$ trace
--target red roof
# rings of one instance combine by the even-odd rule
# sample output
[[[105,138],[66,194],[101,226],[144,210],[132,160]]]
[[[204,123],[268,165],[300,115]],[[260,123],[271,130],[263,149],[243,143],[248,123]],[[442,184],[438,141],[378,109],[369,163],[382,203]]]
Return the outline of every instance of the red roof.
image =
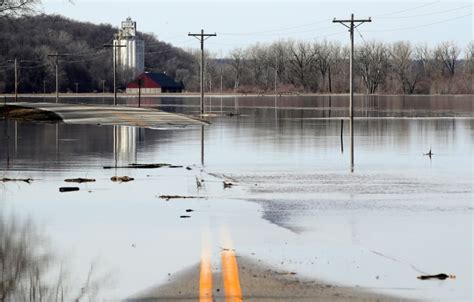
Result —
[[[157,82],[147,73],[144,73],[139,76],[132,82],[127,85],[127,88],[139,88],[139,80],[141,80],[141,88],[161,88],[161,85]]]

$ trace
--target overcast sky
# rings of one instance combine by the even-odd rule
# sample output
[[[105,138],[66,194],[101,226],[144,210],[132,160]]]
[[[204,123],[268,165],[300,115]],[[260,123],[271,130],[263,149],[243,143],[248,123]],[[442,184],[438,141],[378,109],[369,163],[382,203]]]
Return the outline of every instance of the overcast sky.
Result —
[[[172,1],[148,0],[143,1],[85,0],[74,0],[72,4],[64,0],[45,0],[43,6],[44,12],[60,14],[73,19],[98,23],[108,23],[118,27],[121,21],[130,16],[137,22],[138,30],[155,34],[159,39],[177,46],[187,48],[199,48],[198,40],[187,36],[188,32],[196,33],[203,29],[207,32],[217,33],[217,37],[209,39],[206,43],[206,48],[217,54],[226,54],[230,50],[237,47],[245,47],[258,42],[269,43],[276,40],[289,38],[310,41],[328,39],[348,43],[349,37],[346,29],[341,25],[332,23],[333,17],[348,19],[353,12],[356,18],[372,17],[372,23],[366,23],[359,27],[360,33],[356,33],[356,43],[371,39],[387,41],[408,40],[415,44],[426,43],[431,46],[443,41],[453,41],[463,48],[473,39],[473,1],[383,1],[321,1],[317,0],[309,1],[242,0],[238,1],[223,0],[219,1],[177,0]],[[111,38],[104,36],[104,41]]]

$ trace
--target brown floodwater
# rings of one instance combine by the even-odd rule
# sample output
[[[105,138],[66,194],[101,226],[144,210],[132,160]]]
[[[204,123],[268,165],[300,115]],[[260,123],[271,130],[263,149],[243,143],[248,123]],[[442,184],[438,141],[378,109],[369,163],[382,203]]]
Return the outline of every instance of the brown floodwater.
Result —
[[[168,282],[168,276],[199,262],[203,248],[209,249],[215,268],[219,267],[219,250],[232,245],[238,254],[260,259],[276,267],[338,285],[365,288],[382,293],[422,299],[471,300],[473,279],[473,156],[474,126],[472,96],[358,96],[355,103],[355,171],[350,172],[348,126],[345,96],[222,97],[216,96],[205,101],[212,125],[203,127],[144,129],[129,127],[38,123],[0,120],[0,178],[33,178],[33,182],[0,182],[0,200],[3,212],[34,220],[47,237],[58,259],[63,259],[77,283],[86,278],[91,263],[95,264],[97,276],[106,276],[96,297],[111,300],[125,298],[151,287]],[[141,104],[171,112],[194,114],[198,111],[199,98],[173,96],[160,98],[142,98]],[[167,163],[183,167],[152,169],[103,169],[103,166],[121,167],[133,163]],[[74,177],[95,178],[95,183],[73,184],[81,189],[77,192],[59,193],[59,187],[70,186],[63,179]],[[456,281],[422,282],[415,277],[423,273],[457,274]],[[112,103],[110,98],[70,98],[61,101],[75,103]],[[109,178],[115,175],[135,177],[131,183],[113,183]],[[160,199],[159,195],[177,195],[203,197],[168,201]],[[120,103],[136,106],[137,98],[121,98]],[[236,184],[231,188],[223,188],[223,179]],[[187,209],[193,209],[189,219],[181,219]],[[434,154],[431,158],[423,155],[431,149]],[[44,101],[41,97],[21,101]],[[205,180],[197,187],[196,180]]]

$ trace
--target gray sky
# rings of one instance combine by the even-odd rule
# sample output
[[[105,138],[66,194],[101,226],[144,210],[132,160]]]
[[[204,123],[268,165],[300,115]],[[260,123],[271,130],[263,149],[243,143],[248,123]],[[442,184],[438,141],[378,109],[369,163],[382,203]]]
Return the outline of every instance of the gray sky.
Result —
[[[225,54],[230,50],[237,47],[245,47],[258,42],[267,43],[281,39],[293,39],[310,41],[328,39],[348,43],[349,39],[347,31],[342,25],[331,22],[334,17],[348,19],[353,12],[356,18],[372,17],[373,22],[364,24],[360,28],[360,34],[356,32],[356,43],[372,39],[386,41],[408,40],[415,44],[426,43],[431,47],[442,41],[453,41],[463,48],[473,39],[473,1],[388,1],[383,0],[373,1],[321,1],[317,0],[289,1],[251,0],[231,1],[227,0],[215,1],[182,0],[166,1],[154,1],[74,0],[74,4],[61,0],[45,0],[43,7],[44,13],[57,13],[73,19],[95,23],[108,23],[118,27],[123,19],[129,16],[138,22],[138,30],[155,34],[159,39],[177,46],[187,48],[199,48],[198,40],[187,36],[188,32],[198,33],[202,28],[207,32],[216,32],[218,36],[206,41],[206,48],[217,54]],[[111,38],[104,36],[104,41]]]

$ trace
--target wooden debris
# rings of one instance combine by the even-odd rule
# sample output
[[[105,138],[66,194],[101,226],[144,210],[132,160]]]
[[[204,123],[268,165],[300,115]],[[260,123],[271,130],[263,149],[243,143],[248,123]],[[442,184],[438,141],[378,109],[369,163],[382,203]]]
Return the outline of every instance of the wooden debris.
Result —
[[[186,166],[186,170],[190,171],[191,169],[192,171],[192,168],[188,166],[187,168]]]
[[[233,185],[234,187],[234,184],[228,181],[223,181],[223,183],[224,189],[228,188],[232,188]]]
[[[66,192],[73,192],[78,191],[81,189],[78,187],[61,187],[60,186],[59,191],[63,193]]]
[[[79,178],[73,178],[71,179],[65,179],[65,182],[78,183],[82,183],[93,182],[97,181],[95,179]]]
[[[159,198],[162,199],[166,199],[164,200],[168,201],[172,199],[200,199],[205,197],[192,196],[188,196],[172,195],[160,195]]]
[[[116,168],[125,169],[153,169],[157,168],[168,167],[173,166],[170,164],[162,163],[158,163],[156,164],[130,164],[127,166],[105,166],[102,168],[107,169],[112,169]]]
[[[112,178],[111,176],[111,181],[116,182],[126,182],[133,181],[134,179],[134,178],[126,176],[113,176]]]
[[[8,178],[1,178],[0,181],[3,182],[25,182],[29,184],[34,180],[31,178],[23,178],[25,179],[21,178],[16,179]]]
[[[441,280],[450,279],[454,279],[457,277],[454,275],[450,275],[442,273],[441,274],[433,275],[421,275],[416,278],[422,280],[437,279]]]
[[[189,209],[184,210],[188,213],[193,212],[195,211],[191,209]]]
[[[183,215],[179,217],[183,219],[191,218],[191,216]]]

